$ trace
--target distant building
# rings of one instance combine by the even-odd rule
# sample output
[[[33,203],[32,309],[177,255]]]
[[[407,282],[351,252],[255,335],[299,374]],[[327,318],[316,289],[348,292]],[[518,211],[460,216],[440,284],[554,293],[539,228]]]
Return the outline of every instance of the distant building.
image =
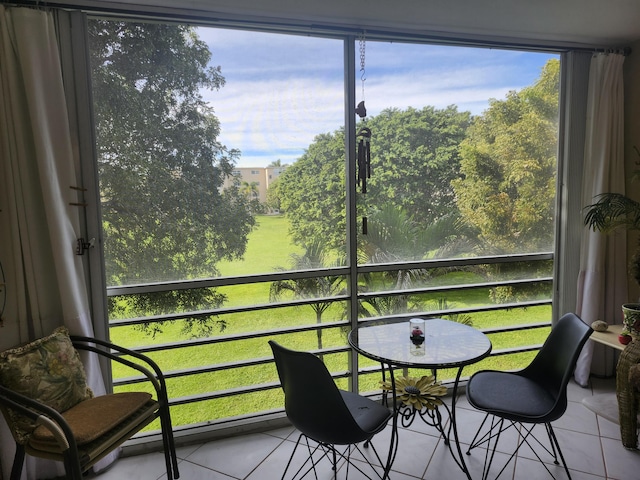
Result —
[[[257,195],[253,195],[262,203],[265,203],[267,199],[267,191],[270,185],[285,171],[288,165],[283,166],[265,167],[238,167],[233,170],[233,175],[240,180],[241,186],[245,182],[250,185],[254,183]],[[223,189],[230,187],[232,183],[232,179],[226,179],[223,185]]]

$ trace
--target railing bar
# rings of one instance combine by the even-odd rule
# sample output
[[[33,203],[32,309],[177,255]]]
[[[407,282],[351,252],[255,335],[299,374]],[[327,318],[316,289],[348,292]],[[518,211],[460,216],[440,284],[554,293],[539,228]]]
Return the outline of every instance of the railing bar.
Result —
[[[216,393],[199,394],[170,399],[169,404],[174,406],[211,400],[244,394],[253,393],[280,388],[280,382],[273,382],[249,387],[241,387],[217,391]],[[512,349],[506,349],[495,352],[492,352],[491,356],[497,356],[515,353],[523,353],[540,349],[542,345],[537,345]],[[344,373],[332,374],[333,379],[350,377],[350,372],[342,372]],[[371,369],[365,373],[376,373],[376,367],[368,367]],[[398,367],[399,371],[404,368]],[[377,371],[381,370],[378,366]]]
[[[451,285],[432,287],[427,287],[407,289],[401,289],[384,291],[368,292],[358,294],[358,298],[363,298],[387,296],[395,296],[413,294],[422,294],[440,292],[445,292],[457,290],[463,290],[479,288],[489,288],[503,286],[509,286],[536,283],[541,283],[553,281],[553,277],[543,277],[534,279],[526,279],[490,282],[467,284]]]
[[[231,362],[190,369],[186,369],[170,371],[164,373],[166,379],[199,374],[210,373],[237,368],[241,368],[266,364],[273,362],[272,357],[264,357],[259,359]],[[497,328],[487,329],[480,330],[486,334],[507,333],[513,331],[534,330],[532,329],[551,327],[551,322],[545,322],[543,323],[529,324],[509,327],[501,329]],[[521,353],[529,351],[538,350],[541,345],[532,345],[534,346],[518,347],[498,350],[494,350],[490,356],[497,356],[515,353]],[[320,354],[325,355],[344,353],[351,350],[348,346],[336,348],[328,348],[311,351],[316,355]],[[113,383],[117,386],[145,382],[145,377],[133,377],[114,379]],[[373,372],[378,372],[380,367],[368,367],[365,369],[361,369],[359,373],[366,372],[368,368]]]
[[[503,356],[512,354],[523,353],[539,350],[542,346],[542,343],[537,345],[533,345],[524,347],[516,347],[508,348],[492,351],[489,357]]]
[[[283,302],[274,302],[270,303],[212,309],[205,310],[193,311],[133,318],[120,320],[112,320],[108,323],[110,327],[125,326],[142,323],[151,323],[189,318],[198,318],[221,315],[266,310],[285,307],[294,307],[320,303],[325,303],[345,301],[350,298],[346,295],[337,295],[329,297],[318,297],[310,299],[302,299]]]
[[[393,318],[409,318],[418,316],[427,317],[434,317],[439,315],[444,316],[461,313],[474,313],[504,310],[520,309],[525,308],[538,306],[551,305],[553,301],[549,299],[522,302],[498,304],[462,308],[458,308],[447,310],[436,310],[394,315]],[[359,323],[365,323],[373,321],[379,321],[390,317],[386,316],[378,316],[376,317],[367,317],[359,319]]]
[[[503,327],[497,327],[481,329],[480,330],[487,335],[494,334],[506,333],[515,331],[530,330],[534,329],[551,327],[553,323],[549,322],[536,322],[538,323],[525,324]]]
[[[165,378],[176,378],[191,375],[210,373],[232,369],[252,366],[256,366],[273,362],[273,357],[263,357],[263,358],[230,362],[199,367],[191,369],[184,369],[168,371],[163,372]],[[146,377],[142,376],[131,376],[112,380],[114,385],[125,385],[139,383],[147,381]],[[349,346],[334,348],[327,348],[319,350],[310,351],[317,355],[329,355],[349,352],[351,350]]]
[[[280,388],[281,386],[279,382],[274,382],[248,387],[240,387],[217,391],[213,393],[199,394],[174,398],[169,400],[170,406],[182,405],[185,404],[218,399],[232,396],[258,392]],[[346,378],[350,376],[350,372],[342,372],[344,373],[331,374],[334,379],[342,378]]]
[[[297,270],[231,277],[224,277],[141,284],[107,287],[107,296],[113,296],[199,288],[206,288],[276,281],[282,279],[290,279],[313,278],[331,275],[341,275],[348,276],[351,272],[348,266],[308,270]],[[383,271],[393,271],[415,269],[425,269],[505,263],[532,262],[551,260],[555,257],[551,251],[542,253],[471,257],[448,259],[373,264],[358,265],[358,273],[365,273]]]
[[[249,332],[242,334],[224,335],[200,339],[136,347],[129,347],[134,351],[144,353],[176,349],[180,348],[201,346],[263,337],[329,329],[349,326],[348,321],[340,321],[277,329],[267,330],[260,332]],[[445,310],[437,310],[425,312],[414,312],[410,314],[398,315],[397,318],[416,316],[443,316],[462,313],[470,313],[485,312],[547,305],[551,304],[551,299],[527,302],[493,305]],[[499,327],[491,329],[483,329],[483,333],[495,333],[522,330],[527,329],[529,324],[515,326]],[[379,320],[383,317],[368,317],[360,320],[361,323]],[[552,324],[544,322],[533,328],[538,328]]]
[[[158,351],[189,347],[200,346],[229,342],[239,340],[244,340],[285,334],[328,329],[349,326],[347,321],[336,322],[317,324],[311,326],[289,327],[259,332],[249,332],[242,334],[226,335],[222,335],[218,337],[209,337],[204,339],[188,340],[153,345],[134,347],[129,347],[129,349],[141,353]]]
[[[147,323],[153,323],[219,315],[226,314],[248,312],[258,310],[268,310],[278,308],[285,306],[297,306],[334,301],[344,301],[349,299],[345,296],[338,296],[336,297],[324,297],[311,300],[307,299],[291,302],[272,304],[253,305],[244,307],[235,307],[207,310],[196,312],[175,313],[163,315],[157,315],[146,317],[139,317],[120,320],[111,320],[108,327],[122,327]],[[518,308],[522,306],[545,305],[552,303],[550,298],[543,300],[534,300],[526,302],[510,303],[504,303],[464,309],[438,310],[430,310],[426,312],[420,313],[420,315],[438,315],[436,314],[448,315],[454,313],[465,313],[496,310],[502,310],[510,308]],[[387,293],[382,292],[374,295],[363,294],[359,296],[362,300],[365,297],[400,295],[399,291],[392,291]],[[451,288],[446,291],[455,290],[459,288]],[[501,283],[497,286],[504,285],[506,283]]]
[[[282,272],[275,272],[267,274],[261,274],[232,277],[223,277],[192,280],[188,280],[119,286],[111,286],[107,287],[107,296],[113,296],[179,290],[231,286],[245,284],[271,282],[286,279],[292,279],[315,278],[325,276],[334,276],[347,275],[351,272],[348,267],[330,267],[326,268],[309,270],[294,270]]]
[[[383,271],[391,271],[440,268],[463,266],[471,266],[491,264],[541,261],[552,260],[554,256],[553,252],[545,252],[534,254],[520,254],[491,256],[469,257],[450,259],[441,259],[421,261],[414,261],[372,264],[358,265],[358,273],[367,273]]]

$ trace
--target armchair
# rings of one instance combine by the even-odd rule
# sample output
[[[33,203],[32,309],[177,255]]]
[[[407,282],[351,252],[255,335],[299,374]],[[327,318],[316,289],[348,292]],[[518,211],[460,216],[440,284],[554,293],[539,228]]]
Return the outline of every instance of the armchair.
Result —
[[[64,462],[66,478],[78,480],[97,462],[156,419],[160,420],[168,480],[179,478],[179,474],[164,376],[157,365],[146,356],[95,338],[69,336],[66,327],[60,327],[50,335],[26,345],[0,353],[0,408],[8,424],[16,443],[16,450],[10,479],[20,479],[25,454]],[[146,392],[123,392],[94,397],[92,391],[87,387],[84,369],[79,359],[78,350],[92,352],[128,366],[142,373],[153,386],[156,398]]]

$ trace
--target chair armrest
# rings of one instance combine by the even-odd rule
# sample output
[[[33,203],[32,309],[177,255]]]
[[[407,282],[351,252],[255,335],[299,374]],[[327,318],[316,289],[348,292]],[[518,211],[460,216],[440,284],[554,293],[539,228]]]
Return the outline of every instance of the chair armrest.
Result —
[[[158,396],[158,400],[168,402],[168,397],[165,378],[161,370],[155,362],[145,355],[100,339],[90,337],[76,336],[70,336],[72,343],[76,349],[93,352],[139,371],[153,384]],[[144,366],[121,357],[121,355],[127,355],[143,362],[148,366]]]
[[[39,425],[43,425],[51,431],[63,452],[71,449],[77,457],[77,445],[74,436],[70,427],[61,414],[54,409],[31,398],[25,396],[0,385],[0,406],[9,408],[29,418],[34,421]]]

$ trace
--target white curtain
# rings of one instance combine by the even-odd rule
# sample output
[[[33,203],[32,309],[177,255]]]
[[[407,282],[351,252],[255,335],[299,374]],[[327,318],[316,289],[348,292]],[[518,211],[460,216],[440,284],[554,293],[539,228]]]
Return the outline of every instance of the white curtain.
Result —
[[[93,336],[82,259],[75,254],[76,239],[81,237],[79,207],[69,203],[77,203],[76,176],[77,147],[72,144],[53,14],[42,10],[0,7],[0,187],[3,191],[0,207],[0,225],[3,243],[1,257],[7,278],[8,300],[0,342],[2,349],[48,334],[57,326],[65,324],[72,334]],[[46,478],[63,474],[60,463],[33,459],[27,456],[27,463],[23,471],[23,478]],[[14,451],[13,441],[2,419],[0,441],[3,476],[8,477]],[[84,357],[90,385],[98,395],[106,392],[98,361]]]
[[[593,56],[590,67],[585,142],[585,161],[583,179],[583,206],[594,203],[594,197],[605,192],[615,192],[624,193],[624,127],[623,54],[601,53]],[[607,235],[585,228],[582,236],[580,272],[578,282],[577,314],[588,324],[596,320],[604,320],[611,324],[621,322],[621,306],[626,300],[627,287],[626,236],[623,232]],[[594,353],[594,343],[588,341],[580,356],[574,376],[577,383],[586,387],[590,372],[601,375],[611,375],[614,369],[612,352],[603,349]]]

